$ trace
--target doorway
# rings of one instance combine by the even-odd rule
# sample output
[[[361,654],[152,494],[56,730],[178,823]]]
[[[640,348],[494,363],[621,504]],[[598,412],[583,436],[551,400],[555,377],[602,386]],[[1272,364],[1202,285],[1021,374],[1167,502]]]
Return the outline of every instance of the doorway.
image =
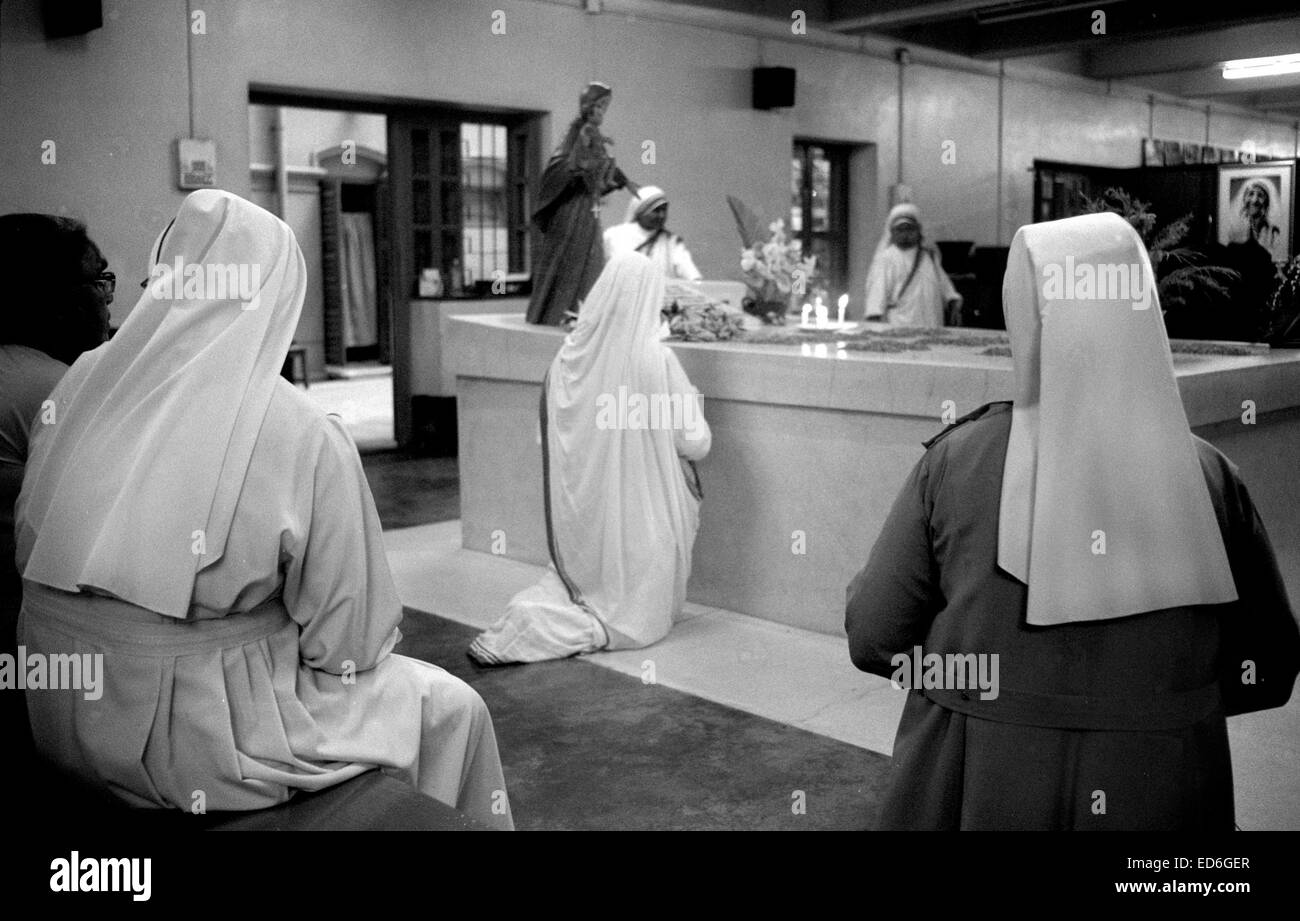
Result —
[[[389,270],[391,227],[388,187],[388,120],[385,114],[343,107],[279,105],[254,99],[249,105],[251,170],[254,201],[281,217],[294,231],[307,262],[308,286],[294,345],[306,353],[306,394],[326,412],[339,414],[361,451],[396,448],[393,406],[393,300]]]
[[[444,384],[440,313],[455,309],[454,301],[488,300],[496,278],[529,271],[531,195],[542,157],[543,112],[467,106],[447,101],[377,98],[253,85],[249,90],[252,199],[293,226],[308,262],[308,293],[295,344],[306,352],[311,396],[321,399],[336,383],[381,377],[388,399],[380,443],[355,438],[363,449],[394,445],[423,452],[456,452],[454,388]],[[378,388],[373,383],[362,402],[368,416]]]

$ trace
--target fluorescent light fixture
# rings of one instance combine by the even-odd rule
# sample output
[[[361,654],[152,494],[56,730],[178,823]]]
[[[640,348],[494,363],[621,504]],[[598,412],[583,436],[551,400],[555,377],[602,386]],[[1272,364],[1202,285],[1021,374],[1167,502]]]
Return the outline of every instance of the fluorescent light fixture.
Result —
[[[1234,60],[1223,63],[1222,75],[1224,79],[1238,79],[1282,75],[1300,72],[1300,53],[1276,56]]]

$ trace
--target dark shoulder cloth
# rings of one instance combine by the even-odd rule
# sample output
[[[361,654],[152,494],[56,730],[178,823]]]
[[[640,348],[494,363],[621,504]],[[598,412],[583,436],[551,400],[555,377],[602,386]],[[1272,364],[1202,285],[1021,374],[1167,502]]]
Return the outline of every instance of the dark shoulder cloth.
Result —
[[[1289,701],[1300,666],[1300,624],[1290,604],[1284,577],[1262,519],[1236,466],[1213,446],[1199,438],[1193,438],[1216,512],[1239,599],[1220,607],[1220,690],[1225,713],[1230,716],[1282,706]]]
[[[998,411],[1003,408],[1010,409],[1013,401],[995,401],[983,405],[956,420],[945,428],[939,433],[922,444],[927,450],[961,426],[965,424],[981,418],[992,412]]]

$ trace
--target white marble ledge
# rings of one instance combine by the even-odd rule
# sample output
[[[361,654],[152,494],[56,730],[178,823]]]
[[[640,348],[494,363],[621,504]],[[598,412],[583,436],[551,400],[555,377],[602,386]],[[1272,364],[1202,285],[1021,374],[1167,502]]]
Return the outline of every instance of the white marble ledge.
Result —
[[[960,414],[984,403],[1012,397],[1013,377],[1010,357],[980,355],[976,347],[931,346],[930,350],[886,353],[868,352],[807,349],[799,345],[775,345],[733,341],[721,343],[670,342],[692,382],[710,400],[726,400],[931,418],[938,416],[944,400],[953,400]],[[1174,365],[1190,424],[1195,427],[1241,419],[1243,401],[1252,400],[1258,415],[1300,408],[1300,350],[1275,350],[1266,354],[1241,356],[1175,354]],[[539,384],[564,338],[561,329],[528,324],[519,314],[489,314],[448,318],[450,364],[456,376]]]

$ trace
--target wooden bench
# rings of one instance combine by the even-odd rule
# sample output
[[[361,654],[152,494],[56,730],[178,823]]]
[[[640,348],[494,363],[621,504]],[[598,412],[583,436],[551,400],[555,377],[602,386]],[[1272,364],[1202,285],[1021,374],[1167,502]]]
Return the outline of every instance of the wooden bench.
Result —
[[[450,831],[487,830],[483,825],[449,806],[419,792],[409,785],[374,769],[342,784],[314,793],[301,793],[285,804],[254,812],[209,814],[209,831],[330,831],[353,830]],[[181,820],[202,818],[178,811]]]
[[[434,831],[487,830],[485,826],[449,806],[376,769],[345,782],[317,792],[300,792],[284,804],[256,811],[194,814],[180,809],[147,809],[127,807],[110,795],[64,775],[42,762],[31,781],[23,785],[25,809],[29,817],[58,822],[70,828],[91,827],[103,824],[128,832],[239,831],[326,831],[371,830]]]

